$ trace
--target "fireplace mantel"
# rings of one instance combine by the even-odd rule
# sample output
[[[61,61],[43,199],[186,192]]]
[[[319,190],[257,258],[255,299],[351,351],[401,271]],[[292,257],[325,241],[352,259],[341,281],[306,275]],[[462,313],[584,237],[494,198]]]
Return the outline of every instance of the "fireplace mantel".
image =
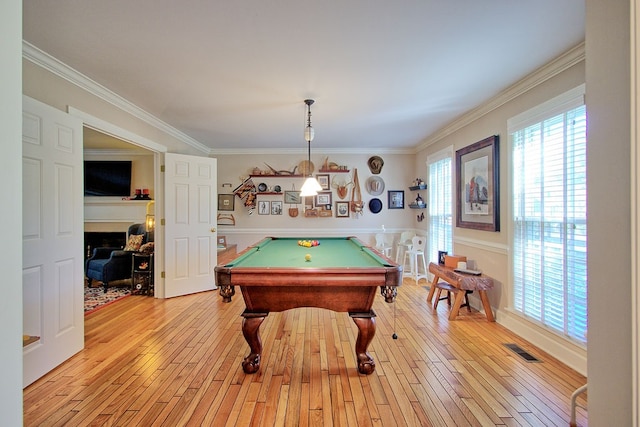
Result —
[[[115,197],[85,197],[84,204],[84,211],[85,231],[126,231],[129,225],[136,223],[144,223],[146,216],[146,209],[147,203],[151,200],[125,200]]]

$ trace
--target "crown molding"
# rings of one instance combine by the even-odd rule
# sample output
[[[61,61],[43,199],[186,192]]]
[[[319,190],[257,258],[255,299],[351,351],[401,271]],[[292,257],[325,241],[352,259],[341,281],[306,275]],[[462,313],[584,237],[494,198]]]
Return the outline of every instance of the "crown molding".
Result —
[[[429,137],[423,142],[416,147],[415,153],[423,150],[493,111],[564,71],[579,63],[585,59],[585,43],[582,42],[559,57],[525,77],[480,106],[466,113]]]
[[[22,47],[23,47],[22,54],[23,58],[97,97],[107,102],[123,111],[173,137],[185,144],[208,155],[211,153],[211,149],[203,144],[164,122],[133,104],[122,97],[60,61],[29,43],[23,40]]]

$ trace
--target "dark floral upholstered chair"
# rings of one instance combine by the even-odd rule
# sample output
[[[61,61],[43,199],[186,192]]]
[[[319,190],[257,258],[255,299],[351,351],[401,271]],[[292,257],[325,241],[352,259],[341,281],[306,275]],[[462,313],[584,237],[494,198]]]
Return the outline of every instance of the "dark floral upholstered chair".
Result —
[[[129,279],[132,273],[132,253],[140,250],[141,246],[145,244],[147,235],[144,224],[134,224],[129,227],[127,234],[127,244],[123,249],[111,247],[98,247],[94,249],[92,255],[86,260],[85,267],[85,274],[88,280],[89,287],[93,280],[102,282],[105,293],[111,281]]]

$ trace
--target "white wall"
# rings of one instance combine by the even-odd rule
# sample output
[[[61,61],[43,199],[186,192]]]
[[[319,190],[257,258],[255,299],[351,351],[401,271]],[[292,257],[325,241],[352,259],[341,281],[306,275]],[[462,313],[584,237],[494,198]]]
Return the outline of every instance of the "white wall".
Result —
[[[2,185],[2,198],[5,206],[0,212],[0,233],[3,237],[3,243],[0,247],[0,267],[3,277],[0,287],[2,298],[0,302],[0,364],[0,412],[3,426],[22,426],[22,261],[22,168],[22,121],[21,66],[22,2],[15,0],[0,1],[0,129],[2,129],[2,156],[0,156],[0,181],[8,184]]]

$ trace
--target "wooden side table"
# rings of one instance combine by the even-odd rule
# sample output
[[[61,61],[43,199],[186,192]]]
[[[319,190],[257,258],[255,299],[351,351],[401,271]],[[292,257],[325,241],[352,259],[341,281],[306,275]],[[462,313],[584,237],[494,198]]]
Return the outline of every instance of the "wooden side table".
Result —
[[[154,295],[153,262],[153,254],[133,253],[131,283],[132,289],[132,293],[136,293],[146,295]]]
[[[455,272],[453,268],[431,262],[429,265],[429,270],[434,276],[427,298],[427,302],[431,303],[435,293],[438,288],[454,293],[455,297],[449,316],[449,320],[455,320],[465,297],[467,291],[478,291],[488,321],[492,322],[495,321],[490,303],[486,291],[493,288],[493,279],[485,274],[479,276]],[[439,285],[441,279],[445,284]]]

